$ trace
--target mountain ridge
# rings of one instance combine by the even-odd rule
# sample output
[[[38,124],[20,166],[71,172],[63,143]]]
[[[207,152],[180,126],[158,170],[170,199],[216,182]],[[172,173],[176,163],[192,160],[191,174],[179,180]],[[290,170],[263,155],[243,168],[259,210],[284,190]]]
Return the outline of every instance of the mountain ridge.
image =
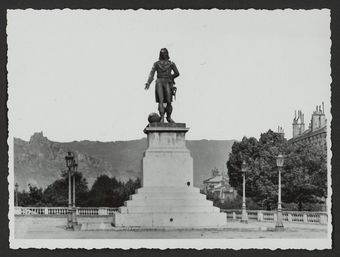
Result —
[[[58,142],[52,141],[45,137],[41,131],[33,134],[28,142],[18,138],[14,138],[14,173],[15,181],[19,184],[20,188],[27,188],[28,183],[36,185],[40,187],[45,187],[60,177],[60,173],[66,169],[64,158],[68,150],[75,151],[78,159],[79,165],[78,170],[81,171],[88,182],[90,187],[98,175],[105,174],[123,181],[133,179],[140,178],[142,174],[142,168],[141,161],[147,146],[146,138],[131,140],[106,142],[85,140],[68,142]],[[225,164],[231,151],[232,144],[236,140],[211,140],[203,139],[201,140],[186,140],[187,147],[191,152],[194,162],[194,185],[198,187],[202,187],[203,180],[209,178],[212,169],[216,167],[222,171],[226,171]]]

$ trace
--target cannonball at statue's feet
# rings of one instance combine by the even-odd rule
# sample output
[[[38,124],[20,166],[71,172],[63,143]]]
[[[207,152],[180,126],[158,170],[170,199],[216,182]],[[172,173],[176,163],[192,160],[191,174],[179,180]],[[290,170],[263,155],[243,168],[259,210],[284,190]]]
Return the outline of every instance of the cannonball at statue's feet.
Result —
[[[175,121],[170,117],[168,117],[166,118],[169,123],[175,123]]]

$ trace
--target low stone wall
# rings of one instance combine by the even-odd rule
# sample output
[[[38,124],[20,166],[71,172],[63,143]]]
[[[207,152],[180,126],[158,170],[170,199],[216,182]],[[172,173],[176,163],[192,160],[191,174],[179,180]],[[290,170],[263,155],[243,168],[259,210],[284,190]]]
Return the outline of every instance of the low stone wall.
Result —
[[[328,220],[328,216],[326,212],[318,212],[300,211],[302,212],[296,211],[283,211],[283,221],[286,222],[308,223],[315,224],[327,224]],[[277,218],[277,211],[251,210],[247,210],[248,218],[250,220],[254,220],[262,222],[276,222]],[[241,220],[241,210],[221,209],[221,211],[227,213],[227,220]]]
[[[15,207],[15,215],[47,215],[66,216],[68,212],[68,207]],[[118,211],[118,208],[104,207],[76,207],[76,214],[79,216],[113,216],[113,213]]]
[[[328,216],[326,212],[290,211],[283,211],[283,221],[286,222],[307,223],[316,224],[327,224],[328,220]],[[62,216],[67,216],[68,207],[15,207],[15,215],[41,215]],[[108,207],[76,207],[76,212],[78,216],[113,216],[114,212],[118,212],[118,208]],[[263,222],[276,222],[277,218],[277,214],[276,211],[252,210],[247,210],[248,219]],[[241,220],[241,210],[239,209],[234,210],[230,209],[221,209],[221,212],[227,213],[227,220]]]

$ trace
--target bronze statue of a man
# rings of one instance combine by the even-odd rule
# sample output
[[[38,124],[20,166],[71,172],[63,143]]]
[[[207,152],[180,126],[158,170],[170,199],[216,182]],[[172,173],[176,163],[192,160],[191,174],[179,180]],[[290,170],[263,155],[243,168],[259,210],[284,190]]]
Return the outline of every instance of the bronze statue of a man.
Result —
[[[161,118],[160,122],[164,122],[164,115],[166,111],[167,116],[166,118],[169,123],[174,123],[171,117],[172,109],[172,100],[174,93],[175,95],[174,79],[179,76],[178,70],[174,62],[170,61],[168,50],[165,48],[161,48],[159,56],[159,60],[154,63],[148,78],[148,80],[145,85],[145,90],[149,89],[150,85],[154,78],[155,71],[157,71],[157,77],[155,89],[156,102],[158,103],[158,108]]]

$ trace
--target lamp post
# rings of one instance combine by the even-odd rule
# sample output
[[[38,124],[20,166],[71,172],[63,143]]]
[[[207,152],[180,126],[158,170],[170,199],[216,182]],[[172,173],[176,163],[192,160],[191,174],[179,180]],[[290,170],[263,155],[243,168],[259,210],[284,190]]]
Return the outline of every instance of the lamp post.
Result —
[[[246,207],[245,187],[245,177],[247,169],[247,165],[245,161],[243,160],[241,167],[241,170],[243,178],[243,192],[242,207],[242,211],[241,222],[244,223],[248,223],[248,217]]]
[[[18,183],[15,183],[15,206],[18,206],[18,190],[19,186]]]
[[[277,215],[277,219],[275,227],[276,230],[283,230],[284,228],[282,220],[283,220],[282,214],[281,197],[281,171],[283,166],[284,160],[284,156],[281,154],[279,154],[276,158],[276,162],[278,169],[278,200]]]
[[[72,153],[72,152],[69,151],[67,156],[65,157],[66,165],[68,169],[68,208],[67,223],[66,230],[74,230],[72,218],[72,208],[71,189],[71,174],[74,163],[74,157]]]
[[[78,165],[74,159],[73,163],[74,161],[73,168],[73,209],[72,207],[73,211],[73,224],[76,225],[77,225],[77,218],[76,211],[76,207],[75,203],[76,199],[75,195],[76,175]]]

